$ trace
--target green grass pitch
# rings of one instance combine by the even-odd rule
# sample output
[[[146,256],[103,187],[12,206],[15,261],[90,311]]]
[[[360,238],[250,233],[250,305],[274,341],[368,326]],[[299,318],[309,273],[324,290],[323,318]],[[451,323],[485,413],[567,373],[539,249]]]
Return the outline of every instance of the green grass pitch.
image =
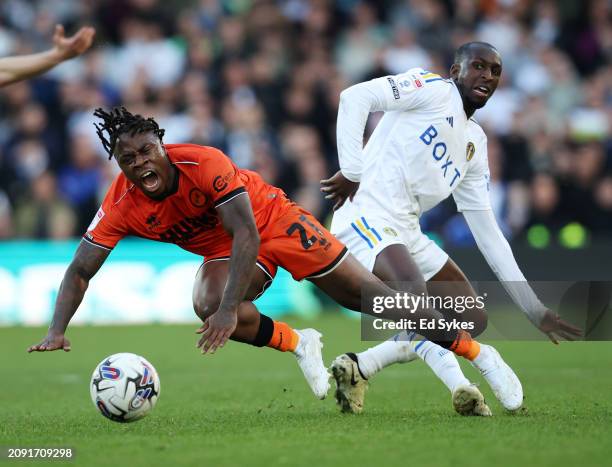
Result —
[[[563,343],[558,347],[548,343],[494,343],[522,379],[526,398],[523,412],[513,415],[505,414],[484,382],[470,366],[462,364],[468,378],[479,383],[495,415],[489,419],[461,417],[452,411],[449,392],[420,361],[394,366],[373,379],[362,416],[341,415],[336,408],[331,392],[325,402],[313,398],[292,355],[232,342],[213,356],[202,356],[195,350],[195,326],[73,327],[68,332],[74,349],[69,353],[27,354],[24,349],[44,336],[43,328],[0,328],[1,379],[0,394],[0,446],[66,446],[76,449],[71,465],[131,467],[156,465],[343,466],[377,465],[436,466],[524,466],[609,465],[612,454],[612,343]],[[161,395],[157,407],[147,418],[132,424],[115,424],[99,415],[90,401],[88,383],[94,367],[103,357],[122,350],[142,354],[155,365],[161,377]],[[358,322],[330,313],[322,318],[308,322],[286,319],[297,327],[316,327],[324,333],[326,364],[343,351],[364,349],[368,344],[359,341]],[[2,460],[7,465],[26,462]]]

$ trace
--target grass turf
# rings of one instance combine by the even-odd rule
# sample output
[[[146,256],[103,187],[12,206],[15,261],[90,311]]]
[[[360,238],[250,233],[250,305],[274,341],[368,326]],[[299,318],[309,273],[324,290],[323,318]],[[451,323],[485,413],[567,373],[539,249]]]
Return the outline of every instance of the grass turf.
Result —
[[[205,465],[387,465],[454,466],[463,465],[527,466],[604,465],[610,461],[612,426],[612,343],[564,343],[557,347],[547,343],[494,343],[522,380],[526,397],[524,411],[514,415],[505,414],[482,379],[469,365],[462,364],[468,378],[481,383],[481,388],[495,415],[491,419],[463,418],[452,411],[449,393],[421,361],[393,366],[375,378],[367,396],[365,411],[361,416],[341,415],[334,404],[331,390],[327,401],[314,400],[292,356],[232,342],[213,356],[202,356],[195,350],[195,326],[74,327],[69,332],[74,351],[27,355],[24,349],[44,336],[43,328],[0,328],[1,379],[0,400],[0,446],[66,446],[76,449],[72,465],[96,466]],[[122,351],[140,353],[153,363],[161,376],[161,395],[156,409],[146,418],[133,424],[117,424],[104,419],[94,408],[89,397],[88,381],[95,365],[106,355]],[[368,344],[359,341],[358,322],[335,315],[304,323],[289,319],[293,325],[318,327],[325,335],[325,362],[343,351],[364,349]]]

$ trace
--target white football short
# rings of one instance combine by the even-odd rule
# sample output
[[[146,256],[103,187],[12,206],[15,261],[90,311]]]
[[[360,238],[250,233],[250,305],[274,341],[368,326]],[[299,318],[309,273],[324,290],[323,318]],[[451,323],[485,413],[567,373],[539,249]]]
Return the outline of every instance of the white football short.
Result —
[[[380,214],[365,213],[361,215],[353,209],[341,209],[334,214],[330,230],[368,270],[372,271],[378,254],[387,247],[394,244],[402,244],[406,246],[421,272],[425,280],[428,280],[441,270],[448,260],[449,256],[433,241],[421,231],[417,215],[406,216],[402,221]]]

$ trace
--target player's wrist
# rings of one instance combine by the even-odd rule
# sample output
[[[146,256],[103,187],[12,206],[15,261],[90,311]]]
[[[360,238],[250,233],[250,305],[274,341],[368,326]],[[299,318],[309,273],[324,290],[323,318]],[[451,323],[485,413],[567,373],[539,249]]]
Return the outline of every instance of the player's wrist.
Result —
[[[55,46],[47,51],[47,56],[49,60],[53,65],[57,65],[70,58],[64,49],[63,50],[56,46]]]
[[[347,180],[354,183],[360,183],[360,181],[361,173],[349,172],[342,170],[340,170],[340,174]]]
[[[222,302],[217,311],[218,313],[237,314],[238,310],[238,302],[235,302],[235,304],[232,300],[231,302]]]

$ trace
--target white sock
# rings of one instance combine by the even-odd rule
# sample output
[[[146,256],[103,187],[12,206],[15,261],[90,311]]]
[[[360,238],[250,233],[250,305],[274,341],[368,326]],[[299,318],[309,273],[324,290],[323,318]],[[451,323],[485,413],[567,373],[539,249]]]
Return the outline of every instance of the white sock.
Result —
[[[446,349],[423,338],[416,340],[414,339],[421,337],[412,332],[407,334],[401,333],[386,341],[363,352],[357,354],[359,368],[364,377],[368,379],[386,367],[396,363],[403,363],[412,361],[419,357],[426,363],[451,392],[458,386],[464,384],[470,384],[469,380],[465,377],[454,354]]]
[[[414,349],[417,354],[431,369],[436,375],[447,387],[452,393],[458,385],[469,385],[470,383],[463,373],[454,353],[421,337],[422,341],[413,340]]]
[[[362,374],[365,378],[369,378],[389,365],[396,363],[403,363],[412,361],[416,359],[417,355],[411,346],[412,340],[407,339],[406,333],[400,333],[389,340],[377,345],[357,354],[359,368]]]

